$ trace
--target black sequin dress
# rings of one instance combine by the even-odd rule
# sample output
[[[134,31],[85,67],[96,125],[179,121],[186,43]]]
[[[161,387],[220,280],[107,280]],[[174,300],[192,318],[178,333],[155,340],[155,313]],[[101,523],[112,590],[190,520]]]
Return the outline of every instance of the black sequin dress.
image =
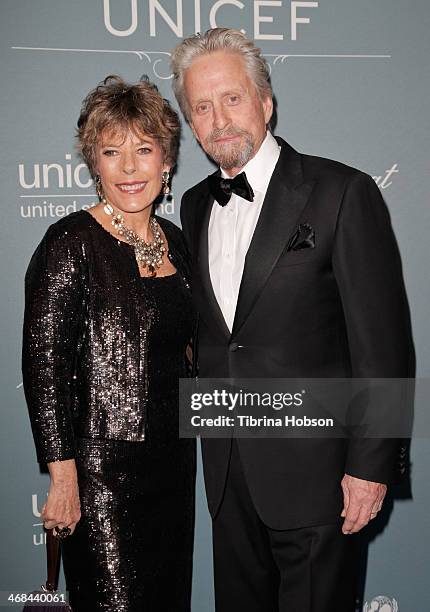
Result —
[[[142,299],[150,301],[155,314],[149,334],[149,401],[146,418],[146,442],[79,440],[77,460],[82,517],[73,536],[63,543],[63,559],[73,611],[152,612],[171,611],[184,612],[190,609],[194,511],[194,481],[195,457],[194,440],[178,439],[178,378],[185,376],[184,350],[192,333],[193,315],[188,291],[178,273],[166,277],[142,278]]]
[[[194,509],[195,441],[178,438],[178,378],[185,376],[184,350],[192,333],[193,315],[188,291],[177,272],[169,277],[141,278],[142,298],[151,303],[154,314],[148,340],[149,372],[149,401],[146,418],[146,442],[78,440],[77,464],[82,515],[73,536],[63,542],[63,560],[71,604],[74,611],[151,612],[184,612],[190,610]]]
[[[188,258],[181,231],[166,219],[157,218],[169,243],[169,258],[177,270],[174,275],[149,279],[140,277],[132,247],[115,239],[86,211],[78,211],[51,225],[32,257],[26,276],[26,297],[23,336],[23,381],[38,459],[40,463],[76,459],[82,516],[74,533],[62,542],[63,566],[73,612],[190,612],[194,516],[195,440],[180,439],[178,433],[178,378],[186,376],[185,349],[193,334],[194,318],[189,285]]]

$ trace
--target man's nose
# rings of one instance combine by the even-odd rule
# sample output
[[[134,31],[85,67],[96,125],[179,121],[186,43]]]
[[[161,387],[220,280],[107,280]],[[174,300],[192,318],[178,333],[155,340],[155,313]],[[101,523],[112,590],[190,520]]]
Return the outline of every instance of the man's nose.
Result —
[[[224,129],[228,125],[230,121],[228,113],[223,105],[215,105],[213,111],[213,122],[214,128],[219,129]]]

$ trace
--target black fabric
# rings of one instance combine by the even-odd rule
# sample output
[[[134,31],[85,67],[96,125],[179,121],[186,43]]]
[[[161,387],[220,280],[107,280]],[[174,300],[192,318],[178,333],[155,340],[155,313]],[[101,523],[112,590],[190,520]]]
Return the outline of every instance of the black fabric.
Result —
[[[313,526],[288,530],[272,530],[264,524],[255,510],[243,472],[238,445],[233,441],[226,487],[220,509],[213,522],[215,597],[217,612],[235,612],[240,609],[249,612],[355,612],[355,594],[357,582],[358,554],[357,535],[346,536],[341,533],[341,519],[334,524]]]
[[[25,305],[22,354],[23,384],[31,421],[38,461],[46,462],[70,459],[75,456],[75,437],[141,441],[145,439],[145,422],[147,403],[147,340],[153,312],[142,296],[139,271],[133,246],[119,240],[101,226],[89,212],[82,210],[64,217],[50,226],[31,258],[25,277]],[[190,285],[190,270],[188,252],[181,230],[168,220],[157,217],[169,245],[169,257],[186,284]]]
[[[227,327],[210,282],[208,252],[208,226],[213,200],[207,178],[184,194],[181,209],[182,226],[193,258],[193,296],[199,315],[199,376],[215,378],[283,378],[414,377],[415,360],[409,311],[403,280],[401,262],[386,206],[376,185],[370,176],[337,162],[298,153],[281,138],[277,138],[281,150],[246,258],[232,332]],[[340,483],[344,472],[364,479],[385,483],[393,481],[399,454],[398,440],[340,439],[238,440],[244,471],[254,505],[266,525],[280,530],[337,522],[344,503]],[[202,440],[205,480],[210,513],[216,517],[224,492],[231,442],[227,439]],[[311,228],[312,248],[288,249],[300,225]],[[228,350],[233,341],[240,347],[235,351]]]
[[[217,172],[208,177],[209,186],[211,193],[214,198],[221,206],[225,206],[230,200],[232,193],[234,193],[247,200],[252,202],[254,198],[254,193],[251,186],[248,181],[245,172],[241,172],[232,179],[224,178]]]
[[[73,535],[62,542],[66,584],[74,612],[104,611],[127,612],[156,612],[171,610],[186,612],[190,611],[194,520],[195,440],[178,438],[178,378],[186,376],[183,355],[194,327],[194,316],[189,291],[178,272],[169,277],[141,278],[140,296],[152,308],[152,321],[148,338],[148,383],[149,397],[146,419],[146,438],[144,442],[133,442],[80,438],[76,440],[77,453],[76,460],[82,516]]]
[[[166,219],[157,218],[167,239],[170,260],[177,271],[173,276],[150,279],[141,278],[132,246],[118,240],[84,210],[67,216],[51,226],[34,253],[27,272],[23,351],[24,387],[29,408],[38,460],[47,462],[75,458],[82,515],[74,533],[62,542],[65,577],[73,612],[130,612],[170,610],[190,611],[194,512],[195,440],[178,439],[178,378],[186,375],[185,351],[196,325],[191,293],[188,254],[181,231]]]

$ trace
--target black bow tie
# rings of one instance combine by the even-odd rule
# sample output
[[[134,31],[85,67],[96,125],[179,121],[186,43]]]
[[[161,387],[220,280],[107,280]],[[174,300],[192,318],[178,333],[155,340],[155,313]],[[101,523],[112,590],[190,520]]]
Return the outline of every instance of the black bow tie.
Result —
[[[254,193],[246,177],[245,171],[240,173],[232,179],[224,178],[218,174],[213,174],[208,177],[210,191],[214,198],[221,206],[225,206],[230,200],[232,193],[234,193],[251,202],[254,200]]]

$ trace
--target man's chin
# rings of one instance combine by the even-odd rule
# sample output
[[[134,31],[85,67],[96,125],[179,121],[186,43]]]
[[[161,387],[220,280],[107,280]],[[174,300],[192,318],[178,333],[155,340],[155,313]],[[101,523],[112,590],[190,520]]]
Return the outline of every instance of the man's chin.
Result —
[[[244,155],[244,151],[242,146],[242,150],[238,151],[230,151],[232,152],[225,151],[221,152],[217,151],[207,151],[208,155],[221,167],[226,170],[229,170],[242,167],[244,165],[245,165],[252,155]]]

